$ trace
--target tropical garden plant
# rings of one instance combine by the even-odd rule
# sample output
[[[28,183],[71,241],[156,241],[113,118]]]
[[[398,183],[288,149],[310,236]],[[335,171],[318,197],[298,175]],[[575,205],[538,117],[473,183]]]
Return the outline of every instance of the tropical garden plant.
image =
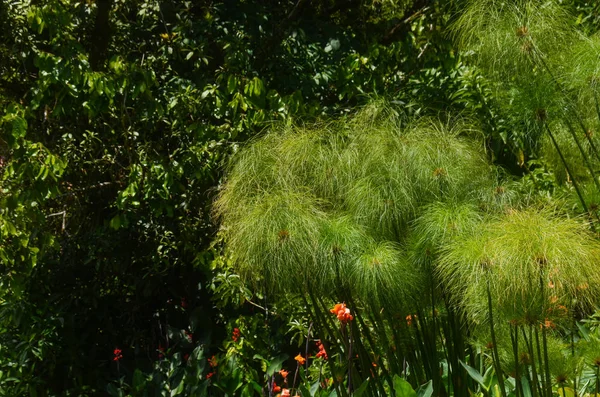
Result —
[[[13,0],[0,2],[0,396],[77,396],[392,395],[429,397],[433,395],[582,396],[598,394],[597,239],[600,199],[598,83],[600,12],[597,2],[582,0],[455,0],[362,0],[174,1],[170,0],[42,1]]]
[[[549,331],[560,323],[572,333],[577,332],[573,313],[587,313],[597,303],[599,244],[589,229],[587,218],[568,218],[570,212],[530,196],[482,156],[480,133],[463,120],[436,121],[430,119],[406,120],[394,109],[376,101],[346,123],[275,129],[234,156],[228,178],[215,205],[215,215],[221,220],[227,253],[242,276],[269,295],[292,293],[301,295],[321,338],[346,359],[330,366],[343,365],[347,375],[345,386],[339,385],[338,394],[350,393],[366,381],[372,395],[390,393],[393,375],[402,375],[416,385],[431,379],[435,395],[468,395],[470,385],[468,360],[484,360],[487,354],[476,354],[469,342],[474,334],[487,339],[499,391],[505,396],[506,371],[501,362],[499,334],[511,335],[510,343],[501,347],[513,352],[517,363],[522,351],[529,355],[530,366],[512,373],[516,394],[523,390],[521,375],[534,376],[527,384],[530,389],[542,382],[538,392],[549,396],[555,383],[550,378]],[[328,306],[335,302],[343,302],[353,309],[353,321],[341,320],[339,325],[326,314]],[[439,362],[445,362],[448,380],[444,381]],[[539,348],[533,351],[534,336]]]

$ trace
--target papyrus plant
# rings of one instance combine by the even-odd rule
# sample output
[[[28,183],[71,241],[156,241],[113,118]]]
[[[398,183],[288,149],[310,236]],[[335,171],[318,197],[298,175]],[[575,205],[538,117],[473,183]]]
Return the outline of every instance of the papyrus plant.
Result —
[[[359,353],[382,355],[379,368],[390,368],[417,383],[435,377],[434,387],[441,393],[443,387],[437,352],[442,323],[438,310],[443,303],[430,267],[416,264],[406,249],[408,238],[414,239],[414,219],[428,212],[434,203],[470,203],[495,208],[494,199],[489,199],[498,183],[498,174],[485,157],[479,132],[463,121],[443,122],[428,119],[404,122],[394,109],[377,103],[366,108],[352,119],[310,127],[285,127],[273,130],[241,150],[234,158],[214,208],[226,243],[226,251],[247,281],[269,292],[269,296],[296,293],[305,298],[315,316],[325,312],[326,302],[346,302],[358,311],[354,325],[371,336],[362,340],[365,346]],[[323,319],[314,319],[333,335],[335,329]],[[363,378],[370,376],[369,369],[363,368]]]
[[[591,189],[600,190],[598,171],[600,162],[600,146],[596,132],[600,124],[600,106],[598,100],[598,74],[600,70],[597,35],[590,37],[578,30],[563,2],[555,0],[516,0],[506,1],[484,0],[467,0],[461,3],[461,12],[457,14],[451,27],[451,32],[459,48],[474,54],[472,58],[485,74],[495,88],[496,103],[510,120],[511,130],[503,139],[515,142],[519,150],[520,166],[528,171],[527,158],[542,158],[554,171],[559,185],[566,186],[577,199],[585,212],[589,212],[592,222],[600,221],[595,203],[589,201],[585,193]]]
[[[512,210],[490,217],[477,228],[448,244],[440,257],[437,270],[446,288],[459,306],[463,308],[475,324],[489,328],[494,351],[492,356],[498,377],[502,375],[496,327],[508,328],[514,353],[514,362],[519,361],[519,340],[530,358],[523,373],[516,377],[518,387],[522,376],[526,374],[540,395],[551,396],[553,387],[564,387],[565,381],[553,381],[552,374],[558,372],[575,373],[577,368],[559,369],[564,363],[563,359],[554,362],[548,348],[549,334],[560,324],[571,332],[575,332],[573,313],[583,313],[598,302],[598,292],[600,285],[600,245],[583,219],[570,219],[548,210]]]
[[[416,385],[432,378],[436,394],[468,395],[470,386],[462,362],[475,359],[476,354],[468,343],[472,334],[483,329],[489,333],[499,390],[505,394],[504,379],[514,377],[519,394],[527,383],[540,397],[549,396],[558,384],[553,379],[548,347],[556,326],[574,330],[574,313],[583,313],[595,303],[600,281],[597,269],[600,259],[600,247],[585,221],[537,206],[485,158],[477,132],[466,123],[423,120],[402,123],[393,110],[378,103],[365,109],[353,119],[317,126],[276,128],[241,150],[231,162],[227,178],[215,204],[215,216],[220,220],[227,253],[244,279],[276,299],[292,292],[303,300],[324,340],[350,362],[343,364],[354,386],[375,375],[369,392],[380,395],[391,373],[402,374]],[[329,308],[340,301],[351,307],[355,319],[342,328],[330,317]],[[509,360],[518,363],[522,352],[531,356],[530,364],[506,371],[506,351],[513,354]],[[445,382],[440,371],[440,361],[446,359],[450,382]],[[337,384],[339,393],[351,393],[353,388]],[[374,361],[382,378],[376,377],[371,365]]]

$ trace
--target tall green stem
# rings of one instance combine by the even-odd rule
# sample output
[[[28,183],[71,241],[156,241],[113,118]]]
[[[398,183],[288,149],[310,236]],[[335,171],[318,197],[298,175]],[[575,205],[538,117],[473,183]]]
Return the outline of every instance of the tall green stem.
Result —
[[[317,323],[320,324],[320,328],[323,330],[333,338],[340,338],[340,340],[344,340],[341,334],[330,327],[326,318],[321,315],[323,310],[321,306],[316,298],[309,289],[308,295],[311,301],[311,304],[308,303],[304,295],[301,296],[308,308],[312,307],[314,310],[314,318]],[[346,391],[342,384],[338,381],[336,377],[333,377],[334,386],[336,390],[340,396],[347,397]],[[333,344],[339,353],[341,358],[343,352],[337,344]],[[321,342],[325,343],[324,341]]]
[[[434,385],[437,385],[436,371],[433,362],[437,363],[436,356],[430,350],[431,344],[426,343],[427,339],[425,333],[425,329],[427,329],[427,324],[423,313],[418,307],[416,319],[412,321],[415,328],[415,336],[419,349],[421,352],[421,360],[423,364],[423,368],[425,373],[425,379],[431,379]]]
[[[546,385],[547,395],[550,396],[552,395],[552,387],[550,374],[548,353],[547,336],[547,329],[546,324],[542,324],[542,337],[544,354],[545,368]],[[542,305],[542,309],[543,313],[546,313],[546,303],[545,284],[543,276],[543,270],[544,269],[540,268],[540,278],[539,276],[541,296],[543,304]]]
[[[600,121],[600,104],[596,90],[597,89],[593,89],[594,95],[595,105],[596,111],[598,118],[599,123]],[[589,137],[590,139],[592,138],[590,137]]]
[[[348,347],[349,345],[348,352],[348,382],[347,386],[348,394],[351,395],[352,393],[352,376],[351,378],[352,370],[352,365],[353,361],[352,352],[352,327],[348,327]]]
[[[350,297],[349,301],[355,313],[354,317],[360,326],[360,330],[356,324],[355,331],[357,335],[361,334],[365,336],[371,350],[376,356],[381,356],[377,343],[373,339],[370,331],[368,327],[365,323],[362,317],[362,312],[359,312],[358,308],[355,302]],[[359,348],[359,352],[358,352],[365,370],[370,369],[372,362],[376,362],[389,384],[392,384],[392,379],[387,368],[383,364],[379,358],[374,357],[372,361],[370,360],[370,356],[361,339],[356,337],[355,342]],[[380,392],[385,392],[379,376],[372,375],[375,383],[374,387],[379,388]],[[375,324],[374,320],[371,321]]]
[[[570,168],[554,136],[547,123],[544,124],[554,146],[561,159],[562,163],[563,163],[579,199],[585,212],[590,214],[589,210],[577,182],[574,178],[574,176],[570,169]],[[595,231],[595,227],[593,223],[594,222],[590,222],[591,229]],[[597,214],[596,213],[596,218],[600,221]]]
[[[529,338],[527,335],[524,328],[522,328],[522,333],[530,356],[531,364],[532,377],[533,381],[529,383],[534,397],[540,396],[540,397],[544,396],[541,389],[536,366],[535,357],[533,346],[533,333],[532,326],[529,326]]]
[[[572,325],[570,342],[571,344],[571,353],[572,357],[575,357],[575,342],[574,337],[576,329],[576,320],[574,314],[572,317]],[[573,387],[575,396],[577,396],[577,383],[578,379],[576,373],[573,378]]]
[[[540,373],[540,386],[543,393],[542,395],[546,396],[547,395],[547,391],[544,373],[544,357],[542,354],[541,346],[538,329],[536,328],[535,328],[536,350],[537,348],[538,361]],[[551,397],[551,394],[550,396],[547,397]]]
[[[595,375],[595,381],[596,379],[595,386],[595,396],[593,397],[598,397],[598,393],[600,392],[600,367],[596,366]]]
[[[489,317],[490,329],[491,336],[493,347],[493,360],[495,364],[496,373],[498,380],[500,390],[503,397],[507,397],[504,383],[504,379],[499,359],[497,344],[494,327],[493,316],[492,301],[490,287],[488,277],[487,284],[488,312]]]
[[[373,310],[369,312],[369,317],[377,333],[381,338],[389,351],[388,356],[388,360],[390,363],[390,370],[394,373],[401,373],[401,369],[399,365],[401,361],[397,354],[397,350],[392,349],[392,344],[388,337],[386,328],[383,320],[378,310]],[[381,353],[378,348],[377,344],[373,343],[372,344],[372,340],[368,340],[372,348],[375,353]],[[386,373],[389,377],[389,371],[386,370]],[[380,365],[379,361],[377,365]]]
[[[545,327],[542,330],[542,336],[544,353],[545,369],[546,375],[546,379],[547,395],[550,396],[552,395],[552,387],[550,371],[549,366],[548,347],[547,342],[547,331]]]
[[[385,322],[385,327],[390,329],[392,333],[393,341],[395,347],[398,352],[401,348],[405,355],[403,356],[405,361],[408,354],[408,362],[412,369],[410,375],[414,380],[415,384],[422,384],[425,380],[424,370],[422,360],[418,360],[417,353],[418,349],[410,348],[405,352],[404,351],[403,343],[398,331],[397,320],[394,319],[390,313],[390,312],[383,309],[383,315]],[[404,361],[403,365],[403,376],[407,377],[406,370],[406,363]]]
[[[540,53],[538,57],[540,63],[550,76],[553,81],[558,87],[567,101],[567,108],[575,117],[577,121],[582,129],[590,144],[591,149],[598,160],[600,160],[600,155],[593,141],[589,135],[581,117],[577,111],[570,103],[570,99],[565,88],[564,88],[560,82],[554,75],[548,64],[544,60],[543,54],[534,46],[535,49]],[[535,60],[532,61],[535,63]]]
[[[519,364],[518,345],[518,337],[519,339],[518,330],[518,325],[511,325],[510,332],[511,340],[513,347],[513,352],[515,363],[515,372],[516,392],[516,396],[518,397],[522,394],[521,383],[520,373],[519,369],[520,363]],[[512,332],[514,327],[514,333]]]
[[[565,120],[567,127],[571,134],[588,169],[591,175],[597,190],[600,192],[600,183],[595,173],[594,168],[590,161],[581,144],[578,137],[573,128],[568,120]]]

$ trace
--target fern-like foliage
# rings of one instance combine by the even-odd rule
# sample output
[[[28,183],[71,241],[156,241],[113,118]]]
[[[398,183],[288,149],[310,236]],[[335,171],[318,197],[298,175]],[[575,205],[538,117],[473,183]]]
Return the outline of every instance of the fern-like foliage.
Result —
[[[482,145],[473,129],[463,121],[442,123],[427,119],[405,124],[392,108],[377,103],[364,109],[350,121],[317,126],[312,128],[288,127],[272,131],[241,150],[231,164],[227,180],[215,204],[215,214],[221,221],[228,252],[234,259],[240,273],[257,285],[275,291],[302,292],[309,290],[328,296],[335,291],[345,291],[364,301],[379,305],[408,301],[419,288],[419,275],[402,247],[415,219],[434,203],[453,202],[481,203],[496,186],[497,176],[483,154]]]
[[[583,219],[569,219],[547,210],[513,210],[501,216],[493,216],[474,231],[448,244],[442,255],[437,270],[446,287],[477,323],[486,321],[487,313],[486,288],[490,288],[494,304],[499,315],[505,322],[511,321],[523,324],[541,324],[548,319],[563,318],[567,315],[564,310],[573,310],[575,305],[587,305],[597,300],[600,275],[597,270],[600,263],[600,244],[589,231],[589,227]]]
[[[600,244],[589,230],[588,218],[567,218],[567,212],[549,198],[540,201],[487,160],[479,132],[464,120],[403,119],[400,112],[378,101],[351,118],[313,126],[275,128],[240,150],[233,159],[214,207],[228,255],[246,281],[276,297],[294,293],[309,297],[313,313],[324,312],[324,301],[351,301],[362,331],[386,345],[389,352],[381,364],[393,369],[400,357],[408,357],[412,368],[421,368],[439,384],[437,351],[438,333],[444,331],[443,346],[458,345],[448,359],[453,371],[462,371],[459,361],[465,361],[467,334],[492,347],[495,373],[516,377],[519,370],[544,357],[543,389],[550,390],[550,373],[566,384],[576,377],[577,366],[563,359],[561,338],[555,340],[550,333],[555,326],[571,327],[573,313],[583,313],[596,303],[600,285]],[[531,351],[534,333],[537,341],[542,328],[542,350]],[[558,130],[557,136],[563,145],[567,131]],[[581,186],[586,198],[588,185]]]

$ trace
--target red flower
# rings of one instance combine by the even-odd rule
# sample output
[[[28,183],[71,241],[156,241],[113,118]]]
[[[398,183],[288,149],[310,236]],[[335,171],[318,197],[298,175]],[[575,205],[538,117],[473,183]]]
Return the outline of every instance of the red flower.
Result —
[[[319,352],[316,355],[317,358],[321,357],[325,360],[329,359],[328,358],[328,356],[324,346],[321,342],[320,340],[316,342],[317,347],[319,348]]]
[[[291,397],[291,394],[289,389],[283,388],[285,389],[282,389],[280,397]]]
[[[122,350],[118,348],[115,348],[113,352],[113,361],[118,361],[123,358],[122,351]]]
[[[185,354],[183,357],[184,362],[187,362],[189,358],[189,354]]]
[[[206,379],[210,379],[211,377],[215,375],[215,372],[210,372],[206,375]]]
[[[193,342],[193,335],[192,333],[188,331],[184,331],[187,338],[190,343]]]
[[[241,336],[241,332],[240,332],[239,328],[234,328],[232,336],[233,341],[236,342],[237,342],[240,336]]]
[[[187,302],[185,297],[182,297],[181,300],[180,306],[184,309],[188,308],[187,307]]]
[[[161,345],[163,344],[159,344],[158,349],[159,351],[158,358],[161,359],[164,357],[165,348]]]
[[[350,309],[348,309],[344,303],[340,303],[335,305],[333,309],[330,310],[331,313],[336,314],[337,317],[339,321],[343,324],[345,324],[353,320],[353,316],[350,313]]]
[[[276,384],[277,383],[273,382],[273,387],[272,391],[275,393],[277,393],[281,391],[281,387]]]

